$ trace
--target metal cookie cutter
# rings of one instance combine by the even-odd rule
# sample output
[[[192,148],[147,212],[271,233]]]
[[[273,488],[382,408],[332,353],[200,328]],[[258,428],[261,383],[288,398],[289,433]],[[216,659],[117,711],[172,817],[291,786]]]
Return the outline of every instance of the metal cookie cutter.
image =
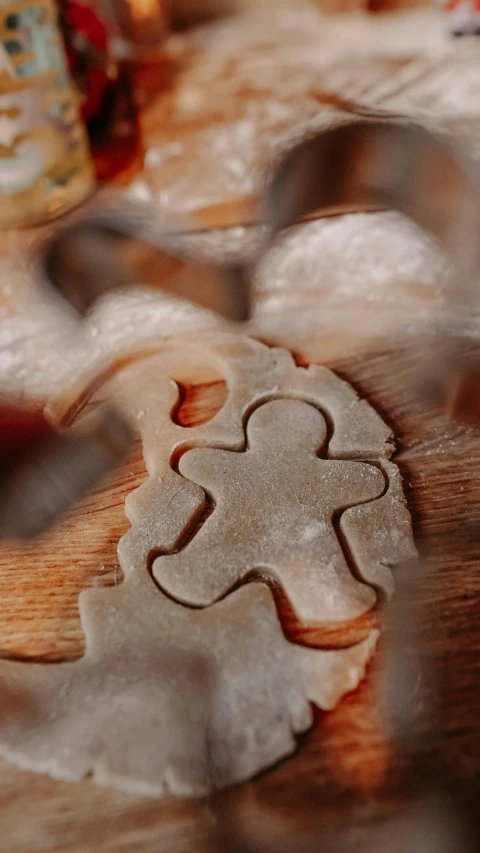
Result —
[[[264,208],[272,236],[313,210],[323,213],[341,213],[373,209],[397,209],[439,239],[461,272],[478,274],[480,259],[479,229],[480,221],[480,175],[476,164],[444,136],[433,132],[406,119],[372,118],[348,121],[306,139],[295,146],[281,159],[268,185]]]
[[[381,117],[348,121],[304,140],[290,150],[281,160],[270,179],[264,201],[264,216],[269,226],[268,244],[283,230],[314,211],[320,215],[384,209],[394,209],[405,215],[437,239],[453,264],[455,277],[447,297],[447,307],[432,327],[432,336],[425,344],[425,372],[421,391],[441,397],[451,415],[480,425],[480,364],[465,352],[461,336],[478,302],[477,288],[480,271],[480,171],[477,163],[462,150],[459,144],[406,119]]]
[[[361,119],[355,118],[303,140],[283,155],[273,171],[260,206],[259,220],[267,226],[264,240],[255,258],[239,257],[222,265],[205,264],[182,248],[182,236],[195,230],[188,224],[180,222],[171,228],[158,223],[154,208],[128,200],[128,211],[118,210],[127,203],[121,197],[57,231],[44,256],[45,271],[53,286],[83,314],[97,297],[126,283],[147,283],[239,321],[249,318],[252,298],[251,281],[256,265],[279,233],[313,211],[321,215],[376,209],[396,209],[434,235],[448,253],[457,271],[455,301],[468,294],[480,268],[480,175],[477,165],[445,137],[404,119]],[[140,244],[151,249],[147,262],[137,251]]]
[[[186,222],[176,220],[174,226],[167,229],[158,224],[154,208],[118,197],[91,213],[76,219],[57,232],[46,248],[43,258],[44,271],[48,280],[61,295],[83,316],[88,311],[97,298],[110,291],[137,284],[148,285],[218,313],[238,323],[248,319],[251,305],[250,282],[244,263],[239,259],[239,263],[208,264],[185,250],[182,244],[182,236],[193,231]],[[128,204],[128,212],[118,209]]]

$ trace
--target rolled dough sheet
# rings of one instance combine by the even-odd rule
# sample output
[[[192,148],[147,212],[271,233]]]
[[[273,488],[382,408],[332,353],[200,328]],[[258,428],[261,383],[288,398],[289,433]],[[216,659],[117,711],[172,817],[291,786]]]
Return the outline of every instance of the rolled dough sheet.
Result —
[[[127,498],[126,511],[132,527],[117,546],[125,583],[114,589],[92,589],[82,593],[78,602],[86,638],[86,656],[72,664],[42,664],[0,660],[0,687],[8,701],[0,725],[0,754],[24,767],[65,779],[78,779],[90,773],[97,782],[153,795],[197,796],[251,777],[295,750],[295,736],[312,725],[311,701],[327,711],[360,682],[379,636],[376,630],[350,649],[330,650],[305,648],[287,641],[281,629],[270,589],[241,570],[233,532],[242,533],[242,516],[228,527],[222,504],[254,509],[259,529],[244,515],[243,527],[261,548],[247,565],[256,569],[271,568],[300,615],[308,621],[349,619],[375,604],[374,585],[392,593],[394,566],[415,552],[397,467],[388,460],[393,450],[390,431],[369,404],[359,399],[351,387],[323,367],[297,368],[289,353],[240,336],[221,333],[169,345],[118,372],[107,388],[141,432],[149,478]],[[228,388],[227,403],[210,422],[188,429],[175,424],[170,417],[178,399],[177,367],[188,358],[210,360],[225,376]],[[329,571],[315,575],[315,544],[324,541],[331,550]],[[353,578],[338,539],[340,531],[354,557],[357,578]],[[193,532],[206,506],[207,492],[218,504],[198,532]],[[168,581],[178,583],[183,562],[183,602],[177,601]],[[71,395],[54,406],[59,418],[72,407]],[[269,495],[275,497],[278,519],[270,512]],[[235,471],[246,464],[249,474],[241,479]],[[227,574],[215,560],[222,550]],[[205,586],[198,602],[198,584]]]

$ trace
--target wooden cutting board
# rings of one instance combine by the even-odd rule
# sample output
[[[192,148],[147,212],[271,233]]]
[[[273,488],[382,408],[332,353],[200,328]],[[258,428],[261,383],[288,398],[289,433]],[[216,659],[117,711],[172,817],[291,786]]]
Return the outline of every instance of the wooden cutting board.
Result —
[[[293,319],[292,304],[308,312],[313,297],[308,278],[296,282],[294,301],[279,309],[264,340],[293,346],[298,363],[324,362],[355,386],[391,425],[399,444],[396,459],[402,473],[416,536],[427,556],[417,585],[423,616],[420,627],[420,647],[428,672],[439,673],[439,710],[433,744],[450,777],[470,785],[479,784],[478,722],[480,709],[480,629],[477,616],[480,587],[480,433],[454,423],[417,394],[419,338],[413,333],[393,338],[370,336],[359,345],[359,327],[385,324],[438,298],[434,284],[428,292],[412,283],[389,291],[383,302],[324,292],[325,308],[317,334],[289,335],[283,331]],[[405,803],[405,773],[392,778],[388,744],[375,698],[382,665],[381,650],[362,685],[332,713],[317,713],[314,728],[302,739],[294,756],[232,794],[205,802],[157,801],[99,788],[89,781],[65,783],[21,771],[1,761],[0,816],[4,849],[10,853],[31,853],[36,849],[53,853],[92,853],[213,851],[217,816],[232,807],[236,815],[280,821],[284,831],[296,838],[304,831],[355,826],[359,837],[369,837],[376,824]],[[340,94],[351,96],[354,82],[357,93],[371,91],[419,59],[408,53],[365,58],[363,70],[346,76],[330,57],[330,86],[312,85],[313,70],[301,93],[290,91],[266,112],[273,85],[272,65],[292,56],[292,43],[301,62],[301,33],[270,32],[261,47],[245,38],[241,22],[229,32],[238,53],[230,59],[210,42],[195,50],[173,87],[152,99],[145,97],[143,120],[149,154],[146,171],[137,178],[169,191],[169,203],[180,208],[191,193],[191,207],[201,224],[227,224],[244,216],[249,196],[248,183],[223,182],[229,166],[219,154],[222,181],[204,186],[202,172],[212,127],[229,142],[228,127],[249,110],[262,141],[320,110],[333,110],[329,96],[337,79]],[[77,603],[79,593],[90,585],[114,585],[122,582],[116,551],[117,541],[129,526],[124,514],[124,497],[147,476],[138,443],[129,459],[113,477],[72,512],[55,531],[32,545],[0,548],[0,636],[3,656],[46,662],[78,659],[85,650]],[[208,419],[223,405],[226,391],[222,376],[206,374],[200,369],[182,377],[183,399],[177,418],[187,427]],[[315,644],[326,640],[316,630],[301,630],[280,600],[279,610],[286,633],[300,642]],[[270,69],[263,96],[249,90],[243,74],[250,61]],[[437,75],[450,68],[452,84],[463,79],[468,50],[454,59],[450,54],[437,64]],[[3,248],[20,252],[32,239],[26,233],[3,236]],[[242,145],[255,147],[255,157],[247,164],[237,159],[237,170],[252,168],[264,156],[248,134]],[[7,324],[20,309],[4,287],[2,292]],[[413,93],[420,90],[433,67],[409,78]],[[173,145],[173,159],[160,162],[166,143]],[[471,138],[477,138],[476,117],[467,117]],[[419,707],[419,731],[427,725]],[[182,169],[192,180],[181,183]],[[198,97],[203,98],[204,108],[198,112]],[[278,109],[290,105],[290,114]]]

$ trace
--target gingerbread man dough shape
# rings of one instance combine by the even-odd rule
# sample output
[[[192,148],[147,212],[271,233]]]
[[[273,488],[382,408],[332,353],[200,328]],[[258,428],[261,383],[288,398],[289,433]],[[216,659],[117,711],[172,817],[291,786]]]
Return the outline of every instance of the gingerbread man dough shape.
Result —
[[[206,606],[222,597],[248,574],[256,571],[269,572],[280,582],[300,620],[310,624],[330,620],[333,612],[338,622],[364,612],[375,603],[375,591],[353,578],[333,524],[334,517],[342,510],[378,498],[386,489],[385,477],[378,467],[360,462],[319,459],[316,453],[325,445],[327,430],[325,419],[312,405],[294,400],[276,400],[262,405],[254,411],[247,424],[247,451],[240,453],[208,448],[193,449],[180,458],[179,469],[182,475],[206,489],[215,502],[215,509],[192,541],[179,553],[158,558],[153,564],[153,573],[161,588],[181,603]]]

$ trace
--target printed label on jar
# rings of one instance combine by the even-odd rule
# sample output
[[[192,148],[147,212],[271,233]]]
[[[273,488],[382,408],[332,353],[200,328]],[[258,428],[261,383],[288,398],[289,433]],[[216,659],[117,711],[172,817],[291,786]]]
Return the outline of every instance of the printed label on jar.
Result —
[[[15,0],[0,0],[0,226],[7,227],[37,223],[48,219],[70,208],[92,191],[93,173],[86,134],[79,112],[79,97],[70,80],[62,41],[52,0]]]

